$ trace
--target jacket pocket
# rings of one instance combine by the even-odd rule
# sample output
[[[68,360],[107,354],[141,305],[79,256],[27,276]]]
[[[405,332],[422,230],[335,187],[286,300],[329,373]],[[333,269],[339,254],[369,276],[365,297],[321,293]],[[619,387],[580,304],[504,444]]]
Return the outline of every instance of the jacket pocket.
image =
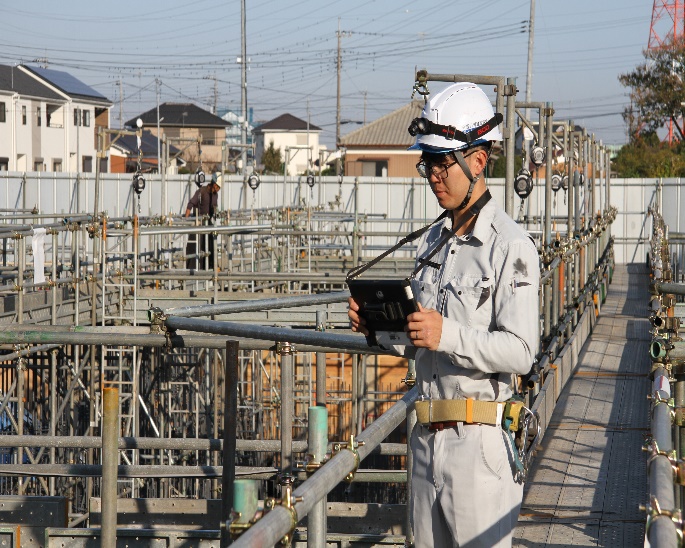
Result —
[[[490,326],[492,317],[492,299],[494,288],[491,279],[461,277],[450,282],[447,287],[447,317],[451,317],[464,325],[482,329],[486,329]]]

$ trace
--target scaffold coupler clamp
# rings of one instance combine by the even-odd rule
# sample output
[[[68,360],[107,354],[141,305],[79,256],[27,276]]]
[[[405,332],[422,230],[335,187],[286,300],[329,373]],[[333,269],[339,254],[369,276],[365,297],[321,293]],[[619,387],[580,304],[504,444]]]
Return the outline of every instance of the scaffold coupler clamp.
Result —
[[[293,538],[293,534],[299,520],[297,512],[295,508],[295,504],[304,500],[303,496],[293,496],[293,487],[295,479],[291,474],[281,474],[278,477],[281,488],[281,497],[280,501],[270,500],[271,509],[275,508],[276,505],[281,506],[289,511],[291,522],[289,531],[279,542],[279,546],[287,547],[291,545]]]
[[[402,381],[408,388],[412,388],[415,386],[416,382],[416,377],[415,373],[411,373],[408,371],[404,378],[403,377]]]
[[[347,483],[351,483],[353,481],[355,474],[358,469],[361,460],[358,451],[357,452],[358,447],[365,445],[365,442],[355,440],[354,434],[351,434],[349,442],[337,442],[333,444],[333,455],[345,449],[346,449],[353,453],[355,459],[355,463],[353,468],[344,479]]]
[[[169,329],[165,323],[168,317],[160,307],[151,307],[148,311],[148,319],[150,323],[150,334],[165,334],[166,343],[165,345],[168,352],[173,348],[172,338],[175,334],[175,331]]]
[[[425,102],[427,102],[427,98],[430,94],[430,91],[428,90],[427,83],[428,74],[426,70],[424,69],[416,71],[416,80],[412,90],[411,100],[415,98],[414,97],[417,93],[423,97]]]
[[[287,355],[293,354],[295,352],[295,348],[293,344],[289,342],[276,342],[275,349],[276,353],[282,356]]]
[[[677,458],[676,449],[669,451],[660,450],[656,441],[653,437],[649,436],[645,441],[642,448],[643,452],[649,453],[649,456],[647,460],[647,466],[648,470],[653,461],[658,457],[665,457],[669,462],[673,472],[673,481],[681,485],[685,484],[685,475],[682,473],[685,472],[685,461],[679,460]]]
[[[666,398],[661,395],[657,389],[651,394],[647,394],[647,399],[652,402],[652,414],[657,405],[666,404],[669,408],[670,417],[672,423],[675,423],[676,416],[675,413],[675,402],[674,398]]]
[[[256,523],[257,519],[254,519],[247,522],[239,522],[238,520],[242,515],[242,513],[231,510],[229,519],[222,523],[222,526],[226,528],[232,540],[235,540],[244,533]]]
[[[666,517],[672,520],[676,527],[676,532],[678,536],[678,545],[682,547],[683,539],[683,522],[681,510],[667,510],[661,509],[660,505],[657,499],[654,495],[651,495],[649,503],[640,505],[639,509],[647,513],[647,518],[645,526],[645,538],[648,538],[651,525],[658,517]]]

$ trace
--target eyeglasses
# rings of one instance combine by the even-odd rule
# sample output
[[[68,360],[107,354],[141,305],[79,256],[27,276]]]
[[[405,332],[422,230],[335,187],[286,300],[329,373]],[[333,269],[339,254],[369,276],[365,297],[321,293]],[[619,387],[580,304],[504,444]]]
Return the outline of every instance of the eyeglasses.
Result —
[[[417,171],[421,177],[428,179],[432,175],[438,178],[443,179],[447,177],[447,173],[449,168],[458,163],[456,160],[448,164],[433,164],[427,163],[423,160],[422,160],[416,164]]]
[[[436,164],[428,163],[423,159],[416,164],[417,171],[421,177],[428,179],[432,175],[439,179],[443,179],[447,177],[447,173],[449,168],[458,163],[457,159],[447,164],[442,164],[440,163]],[[465,158],[476,152],[475,150],[462,156]]]

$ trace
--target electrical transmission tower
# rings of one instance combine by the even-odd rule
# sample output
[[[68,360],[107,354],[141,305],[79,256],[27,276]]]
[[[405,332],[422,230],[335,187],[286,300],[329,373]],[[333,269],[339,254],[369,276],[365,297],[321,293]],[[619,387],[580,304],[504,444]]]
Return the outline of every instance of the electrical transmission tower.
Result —
[[[685,34],[685,0],[676,0],[672,1],[660,0],[654,0],[648,45],[648,49],[656,49],[670,45],[682,38]]]
[[[654,0],[653,6],[648,45],[648,50],[658,49],[668,47],[684,39],[685,37],[685,0],[675,0],[671,1],[663,0]],[[672,117],[668,122],[668,134],[667,139],[669,144],[673,144],[673,137],[674,123]]]

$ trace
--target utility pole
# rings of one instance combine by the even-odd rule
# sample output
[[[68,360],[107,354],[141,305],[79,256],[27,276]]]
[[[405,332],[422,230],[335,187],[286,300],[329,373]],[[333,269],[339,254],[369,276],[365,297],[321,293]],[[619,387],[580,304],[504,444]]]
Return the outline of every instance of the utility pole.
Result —
[[[526,78],[526,103],[530,103],[532,95],[532,66],[533,60],[534,38],[535,4],[535,0],[530,0],[529,34],[528,39],[527,77]],[[525,151],[525,157],[527,162],[530,160],[530,142],[524,139],[522,141]],[[530,117],[530,113],[529,109],[525,109],[525,115],[528,121]],[[551,156],[552,151],[547,151],[548,161],[551,161]],[[542,126],[542,120],[540,120],[538,127],[538,135]],[[525,165],[521,167],[528,168]],[[522,132],[522,138],[524,135]]]
[[[241,155],[242,171],[244,182],[247,180],[247,144],[248,140],[247,133],[247,92],[246,75],[247,65],[246,42],[246,9],[245,0],[241,0],[241,145],[242,143]]]
[[[341,52],[341,38],[349,34],[340,30],[340,18],[338,18],[337,43],[337,92],[336,115],[336,150],[340,144],[340,127],[341,105],[341,67],[342,63]],[[336,162],[336,174],[340,176],[341,170],[341,162],[339,158]]]
[[[367,103],[367,92],[366,89],[363,93],[364,100],[363,119],[363,125],[366,125],[366,121]]]
[[[214,106],[213,106],[215,115],[218,115],[218,87],[217,80],[216,76],[213,77],[214,83]]]
[[[155,80],[156,86],[156,99],[157,107],[156,105],[157,113],[157,151],[158,169],[158,173],[162,174],[161,173],[161,158],[160,141],[161,137],[160,130],[160,80],[156,78]],[[166,214],[166,211],[162,211],[163,214]]]
[[[123,128],[123,92],[122,79],[120,78],[118,82],[119,86],[119,129]]]

